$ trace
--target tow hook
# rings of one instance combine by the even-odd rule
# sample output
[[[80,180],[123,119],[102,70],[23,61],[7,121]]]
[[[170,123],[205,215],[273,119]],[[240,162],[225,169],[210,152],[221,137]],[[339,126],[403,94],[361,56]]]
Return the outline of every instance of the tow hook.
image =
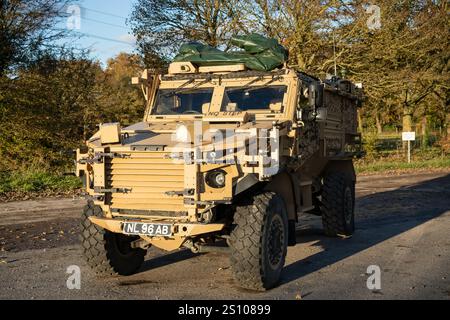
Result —
[[[185,247],[189,249],[194,253],[200,253],[219,252],[228,253],[229,251],[229,247],[218,246],[198,245],[191,240],[187,240],[183,245]]]

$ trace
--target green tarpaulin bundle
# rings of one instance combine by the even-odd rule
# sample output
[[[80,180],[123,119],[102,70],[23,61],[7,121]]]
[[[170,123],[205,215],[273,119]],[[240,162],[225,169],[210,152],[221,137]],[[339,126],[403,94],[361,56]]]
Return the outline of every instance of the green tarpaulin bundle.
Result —
[[[190,62],[198,66],[205,66],[237,64],[244,64],[248,69],[260,71],[269,71],[281,66],[287,61],[288,55],[287,50],[282,46],[275,39],[267,38],[257,34],[251,34],[244,36],[236,36],[231,39],[231,44],[245,50],[243,51],[237,51],[225,52],[210,46],[196,42],[192,42],[182,45],[178,54],[174,59],[174,62]]]

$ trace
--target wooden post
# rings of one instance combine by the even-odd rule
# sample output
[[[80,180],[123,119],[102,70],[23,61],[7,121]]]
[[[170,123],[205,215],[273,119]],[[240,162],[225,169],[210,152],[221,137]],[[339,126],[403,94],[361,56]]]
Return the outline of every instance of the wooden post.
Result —
[[[411,141],[409,140],[407,141],[408,149],[408,163],[412,162],[411,161]]]

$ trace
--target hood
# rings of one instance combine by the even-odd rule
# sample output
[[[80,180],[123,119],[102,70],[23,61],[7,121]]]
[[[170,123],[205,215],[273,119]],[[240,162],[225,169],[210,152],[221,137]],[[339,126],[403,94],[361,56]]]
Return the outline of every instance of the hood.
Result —
[[[271,129],[273,125],[271,121],[251,122],[246,123],[236,122],[228,122],[218,121],[218,118],[211,116],[202,119],[152,123],[144,122],[137,123],[133,125],[119,129],[117,143],[102,143],[102,135],[106,134],[105,130],[106,126],[101,126],[100,130],[88,141],[88,146],[92,148],[108,147],[113,151],[171,151],[175,148],[191,148],[195,145],[200,146],[205,150],[214,149],[213,144],[221,143],[224,146],[229,144],[230,139],[236,139],[236,135],[249,133],[259,129]],[[187,141],[183,137],[188,137]]]

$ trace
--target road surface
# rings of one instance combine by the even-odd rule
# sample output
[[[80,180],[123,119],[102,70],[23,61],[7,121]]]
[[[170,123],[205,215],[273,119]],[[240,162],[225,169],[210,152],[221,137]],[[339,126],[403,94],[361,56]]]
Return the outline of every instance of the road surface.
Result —
[[[186,250],[167,253],[151,248],[140,273],[129,277],[109,278],[97,278],[83,261],[78,240],[78,216],[84,201],[79,199],[50,199],[4,203],[0,205],[0,299],[357,299],[450,299],[450,171],[437,172],[382,176],[384,175],[358,177],[356,211],[357,227],[355,235],[347,240],[326,238],[321,232],[320,217],[306,216],[302,221],[302,226],[297,233],[298,245],[289,248],[287,258],[280,285],[275,289],[262,293],[257,293],[240,289],[233,281],[227,255],[216,253],[195,255]],[[80,266],[81,273],[81,289],[67,289],[67,268],[72,265]],[[368,290],[368,266],[379,268],[381,289]]]

